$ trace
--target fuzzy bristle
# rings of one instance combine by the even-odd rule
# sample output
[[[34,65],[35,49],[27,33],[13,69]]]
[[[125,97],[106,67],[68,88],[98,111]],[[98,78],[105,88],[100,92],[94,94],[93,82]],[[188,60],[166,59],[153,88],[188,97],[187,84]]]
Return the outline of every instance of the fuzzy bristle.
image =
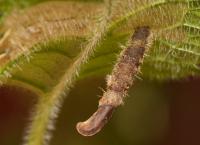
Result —
[[[2,30],[7,31],[8,29],[12,31],[11,32],[9,38],[0,45],[0,50],[4,49],[10,53],[7,54],[12,61],[18,56],[23,53],[23,54],[28,55],[31,48],[38,44],[42,43],[43,44],[51,40],[59,39],[59,37],[76,36],[86,37],[91,31],[95,24],[95,18],[94,13],[98,13],[101,9],[101,5],[96,5],[95,3],[91,3],[65,2],[49,2],[47,3],[42,3],[33,7],[23,10],[15,10],[5,21]]]

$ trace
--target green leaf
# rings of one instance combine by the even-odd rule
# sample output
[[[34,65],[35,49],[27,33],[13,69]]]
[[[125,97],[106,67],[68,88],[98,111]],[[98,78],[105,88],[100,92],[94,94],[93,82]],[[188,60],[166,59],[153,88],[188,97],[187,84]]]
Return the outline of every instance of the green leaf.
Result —
[[[27,140],[26,138],[27,145],[44,145],[45,137],[52,128],[53,123],[58,113],[63,100],[79,74],[78,79],[100,75],[105,75],[110,72],[120,52],[123,48],[122,46],[126,46],[130,37],[138,26],[150,26],[153,35],[152,40],[152,44],[141,68],[142,77],[157,80],[177,79],[193,75],[198,75],[200,71],[199,65],[200,61],[200,4],[199,0],[133,0],[121,0],[111,1],[107,0],[104,6],[101,2],[49,2],[26,8],[24,11],[16,10],[12,12],[3,20],[3,24],[0,29],[3,35],[0,38],[0,79],[3,84],[20,86],[33,91],[40,97],[33,117],[33,121],[29,130]],[[38,2],[36,1],[31,1],[27,6]],[[12,8],[9,3],[4,5],[8,7]],[[6,8],[4,10],[10,12]]]
[[[5,34],[2,39],[1,46],[1,56],[0,79],[3,84],[21,86],[29,89],[36,93],[39,97],[35,112],[33,115],[33,120],[28,130],[28,134],[25,140],[26,144],[31,145],[38,145],[43,144],[50,139],[49,131],[53,129],[54,120],[56,117],[63,99],[70,88],[80,68],[80,65],[85,62],[101,37],[101,33],[98,28],[96,28],[96,17],[95,13],[102,9],[101,4],[77,2],[52,2],[50,3],[45,3],[25,10],[25,14],[19,12],[11,14],[4,22],[5,23],[1,30],[5,30]],[[27,19],[27,14],[31,17]],[[94,37],[89,38],[90,34]],[[100,33],[96,33],[97,30]],[[95,36],[91,34],[92,32]]]
[[[153,40],[153,44],[144,60],[142,68],[141,67],[142,77],[154,80],[158,80],[177,79],[189,76],[190,75],[198,75],[200,72],[200,36],[199,38],[200,30],[200,12],[199,8],[200,6],[200,2],[195,0],[154,0],[146,2],[144,1],[133,1],[131,2],[127,0],[116,2],[113,7],[113,17],[111,23],[108,27],[108,33],[101,45],[96,50],[96,56],[92,57],[89,62],[82,71],[83,75],[90,76],[90,74],[95,74],[104,72],[104,75],[108,73],[112,67],[116,57],[112,55],[112,50],[115,54],[120,51],[120,45],[126,45],[126,41],[129,39],[135,28],[147,25],[151,27],[154,37]],[[98,62],[101,58],[105,61],[101,63]],[[103,51],[110,52],[105,54],[104,55]],[[95,70],[92,68],[96,68]]]

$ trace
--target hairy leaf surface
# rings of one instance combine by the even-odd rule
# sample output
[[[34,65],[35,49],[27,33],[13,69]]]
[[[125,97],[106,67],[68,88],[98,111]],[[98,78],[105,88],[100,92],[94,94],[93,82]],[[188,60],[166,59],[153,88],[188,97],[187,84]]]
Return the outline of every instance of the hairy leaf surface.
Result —
[[[12,1],[1,1],[0,10],[7,14],[1,18],[2,22],[0,29],[0,77],[1,85],[17,85],[31,90],[40,96],[33,118],[33,122],[29,129],[26,141],[28,145],[42,145],[50,138],[44,139],[48,131],[53,129],[52,125],[64,98],[79,74],[78,79],[100,75],[104,75],[110,72],[121,50],[127,45],[130,38],[137,27],[146,26],[150,27],[152,34],[152,44],[149,44],[149,51],[146,55],[141,70],[141,77],[157,80],[177,79],[193,75],[198,75],[200,71],[200,4],[199,0],[119,0],[111,1],[107,0],[104,4],[100,1],[52,2],[45,2],[37,4],[40,1],[22,1],[16,2]],[[27,7],[24,9],[20,8]]]

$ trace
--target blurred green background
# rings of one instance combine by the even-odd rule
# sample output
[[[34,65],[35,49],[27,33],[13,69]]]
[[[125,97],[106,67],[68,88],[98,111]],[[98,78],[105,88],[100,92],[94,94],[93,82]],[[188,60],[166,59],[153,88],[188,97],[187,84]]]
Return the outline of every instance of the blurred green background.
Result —
[[[200,104],[199,106],[200,99],[199,95],[200,85],[200,79],[194,78],[188,78],[184,80],[173,82],[159,83],[144,81],[138,81],[136,85],[131,90],[124,106],[120,107],[114,114],[111,120],[103,130],[97,135],[93,137],[83,137],[78,134],[75,129],[75,126],[78,121],[82,121],[86,119],[94,112],[97,106],[98,96],[102,94],[101,88],[104,88],[105,82],[103,77],[97,77],[78,81],[70,93],[66,100],[56,124],[56,129],[53,133],[54,135],[50,145],[131,145],[200,145],[199,135],[200,123]],[[24,134],[24,130],[29,120],[30,113],[34,105],[37,101],[37,97],[27,90],[10,87],[2,87],[0,90],[0,145],[20,145]]]

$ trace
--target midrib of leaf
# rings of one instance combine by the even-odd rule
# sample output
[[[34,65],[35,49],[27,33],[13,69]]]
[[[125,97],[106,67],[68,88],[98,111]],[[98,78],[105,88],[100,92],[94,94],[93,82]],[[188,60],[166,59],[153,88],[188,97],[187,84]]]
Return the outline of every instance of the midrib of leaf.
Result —
[[[137,11],[134,13],[128,14],[129,18],[131,16],[133,16],[137,13],[146,9],[150,8],[154,6],[158,6],[166,3],[166,2],[165,0],[163,1],[155,1],[157,2],[150,5],[146,5],[148,6],[143,7],[140,9],[138,10],[141,10],[137,12]],[[187,53],[198,56],[200,55],[194,51],[191,51],[180,48],[175,48],[177,47],[173,48],[174,49],[185,52],[186,53]],[[127,15],[123,17],[121,18],[123,19],[117,20],[115,24],[116,24],[121,21],[125,21],[127,19]],[[181,25],[179,24],[176,26],[172,26],[166,29],[172,29],[177,27]],[[185,3],[187,1],[180,1]],[[181,2],[179,1],[172,1],[175,2]],[[198,29],[198,27],[195,27],[195,29]],[[56,51],[58,50],[55,50],[55,53],[57,53]],[[63,52],[60,52],[61,55]],[[74,62],[75,64],[78,62]],[[95,69],[91,69],[92,71]],[[7,67],[8,66],[4,67],[7,68]],[[52,51],[51,49],[50,51]],[[46,52],[48,52],[47,50]],[[72,66],[73,68],[73,65]]]
[[[53,88],[51,92],[48,93],[44,96],[39,98],[38,104],[36,108],[36,114],[32,115],[34,116],[26,141],[26,145],[40,145],[44,144],[44,141],[48,141],[51,137],[50,131],[52,130],[54,125],[54,121],[58,114],[59,110],[62,105],[64,99],[79,72],[81,67],[88,59],[94,51],[95,46],[96,47],[106,31],[106,28],[110,11],[106,7],[105,12],[105,14],[102,20],[99,25],[91,36],[92,36],[88,43],[85,47],[83,51],[78,55],[74,63],[70,67],[66,69],[65,73],[57,85]],[[110,2],[109,0],[106,2]]]
[[[137,11],[133,13],[131,13],[123,17],[122,19],[115,21],[115,23],[111,24],[111,27],[108,28],[113,28],[112,27],[112,25],[116,25],[116,24],[126,20],[126,18],[127,20],[129,16],[130,17],[134,15],[139,12],[152,7],[161,5],[166,3],[168,1],[164,0],[163,1],[159,0],[161,1],[156,1],[156,2],[150,5],[148,5],[144,7],[143,7]],[[182,49],[178,49],[181,51],[185,51],[187,53],[193,53],[195,56],[195,54],[199,55],[197,53]],[[181,24],[176,25],[178,26],[172,26],[169,28],[167,29],[172,29],[179,26]],[[181,2],[179,1],[173,1],[173,3],[176,2]],[[180,1],[183,2],[185,3],[185,1]],[[56,50],[55,53],[58,53],[56,51],[58,50]],[[63,52],[60,52],[61,55]],[[8,66],[4,67],[7,68],[7,67]],[[77,63],[76,61],[75,64]],[[111,29],[107,29],[109,30]],[[52,51],[51,49],[50,51]],[[47,50],[46,52],[48,52]]]

